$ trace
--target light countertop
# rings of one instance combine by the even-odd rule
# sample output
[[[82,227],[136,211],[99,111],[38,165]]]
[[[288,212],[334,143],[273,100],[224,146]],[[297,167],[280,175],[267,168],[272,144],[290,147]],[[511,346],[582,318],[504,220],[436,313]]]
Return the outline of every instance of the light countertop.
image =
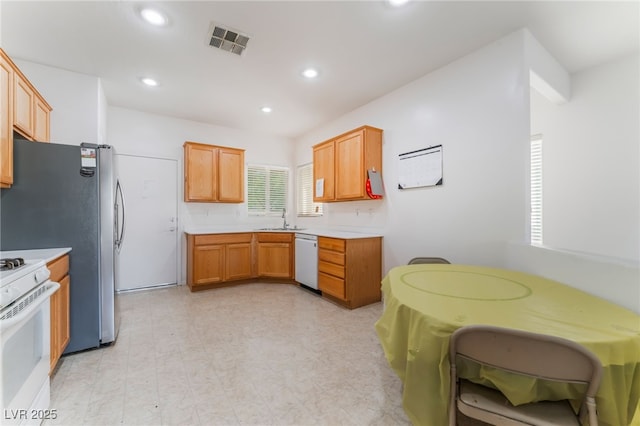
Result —
[[[25,261],[32,260],[32,261],[43,260],[47,263],[71,251],[70,247],[66,247],[62,248],[35,249],[27,250],[22,250],[0,251],[0,258],[15,258],[19,257],[25,259]]]
[[[270,230],[252,229],[248,227],[231,227],[218,226],[214,227],[185,228],[184,233],[194,235],[212,234],[239,233],[249,232],[253,233],[260,232],[273,232],[280,233],[284,232],[306,234],[326,237],[346,239],[375,238],[383,237],[383,235],[374,233],[365,233],[337,230],[310,228],[296,229],[292,228],[285,230]]]

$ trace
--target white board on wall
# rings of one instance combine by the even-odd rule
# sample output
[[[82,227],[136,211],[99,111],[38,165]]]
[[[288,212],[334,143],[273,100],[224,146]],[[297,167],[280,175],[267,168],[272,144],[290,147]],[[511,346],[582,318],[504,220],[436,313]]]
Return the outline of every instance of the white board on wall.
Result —
[[[443,174],[442,145],[438,145],[399,154],[398,158],[399,166],[398,189],[404,189],[428,186],[442,185],[443,181]]]

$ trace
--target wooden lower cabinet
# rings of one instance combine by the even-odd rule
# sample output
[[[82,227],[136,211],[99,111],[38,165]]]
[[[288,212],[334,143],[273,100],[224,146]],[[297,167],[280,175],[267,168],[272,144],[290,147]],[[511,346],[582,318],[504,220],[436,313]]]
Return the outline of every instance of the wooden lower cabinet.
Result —
[[[257,240],[258,277],[274,278],[293,279],[294,275],[294,237],[292,233],[257,233]]]
[[[319,237],[318,242],[319,249],[318,254],[318,286],[323,295],[336,302],[351,309],[377,302],[381,300],[382,258],[382,237],[350,239]]]
[[[187,235],[187,283],[192,291],[225,286],[247,280],[258,280],[294,283],[295,253],[294,232],[257,232],[255,233],[238,233]],[[325,297],[351,309],[381,301],[382,257],[382,237],[347,239],[318,237],[318,279],[319,289]]]
[[[251,278],[253,276],[252,271],[252,265],[251,258],[252,248],[251,241],[241,243],[227,244],[225,248],[225,272],[224,277],[226,281],[245,279]]]
[[[192,272],[188,281],[190,286],[215,283],[224,281],[224,259],[225,245],[221,244],[212,244],[210,245],[195,245],[192,249],[192,260],[191,265]]]
[[[50,318],[51,322],[50,341],[50,373],[53,371],[59,359],[70,340],[70,278],[68,274],[69,270],[69,255],[64,255],[48,263],[47,266],[51,273],[49,280],[60,283],[60,289],[51,296],[50,303]]]
[[[187,234],[187,283],[192,291],[202,288],[208,288],[224,282],[252,278],[253,270],[251,261],[253,233],[231,233],[229,234],[213,234],[197,235]]]

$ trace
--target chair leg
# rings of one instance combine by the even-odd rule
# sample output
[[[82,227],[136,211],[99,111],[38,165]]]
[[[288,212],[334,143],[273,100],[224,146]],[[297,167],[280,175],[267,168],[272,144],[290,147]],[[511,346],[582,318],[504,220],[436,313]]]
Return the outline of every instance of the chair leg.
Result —
[[[589,418],[589,425],[592,426],[598,426],[598,421],[597,417],[596,406],[594,398],[590,397],[586,397],[586,405]]]

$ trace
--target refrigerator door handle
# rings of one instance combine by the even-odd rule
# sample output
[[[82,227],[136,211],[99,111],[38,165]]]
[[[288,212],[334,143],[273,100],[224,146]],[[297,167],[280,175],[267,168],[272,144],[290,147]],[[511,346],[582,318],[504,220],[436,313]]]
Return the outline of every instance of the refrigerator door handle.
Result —
[[[122,245],[125,232],[125,201],[124,196],[120,182],[117,179],[116,190],[115,217],[116,233],[117,233],[115,242],[117,251],[119,253]],[[121,202],[122,208],[122,223],[119,227],[118,197],[118,193]]]

